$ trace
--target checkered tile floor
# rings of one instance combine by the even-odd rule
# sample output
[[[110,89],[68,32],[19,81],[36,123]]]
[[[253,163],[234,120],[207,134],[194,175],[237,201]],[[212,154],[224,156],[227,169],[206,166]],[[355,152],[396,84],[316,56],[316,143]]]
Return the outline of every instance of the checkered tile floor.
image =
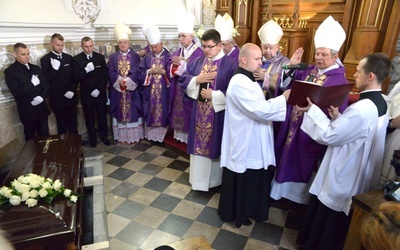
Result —
[[[96,148],[84,147],[84,157],[103,155],[103,169],[108,231],[110,248],[119,250],[152,249],[158,246],[201,235],[205,236],[213,249],[221,250],[226,249],[296,249],[295,240],[297,236],[301,218],[305,207],[297,207],[281,201],[275,202],[269,212],[269,221],[236,228],[234,224],[222,222],[217,213],[219,197],[219,192],[206,192],[192,191],[188,181],[189,171],[189,162],[186,158],[171,150],[161,146],[154,146],[149,142],[144,140],[136,144],[130,144],[113,143],[110,147],[100,143]]]

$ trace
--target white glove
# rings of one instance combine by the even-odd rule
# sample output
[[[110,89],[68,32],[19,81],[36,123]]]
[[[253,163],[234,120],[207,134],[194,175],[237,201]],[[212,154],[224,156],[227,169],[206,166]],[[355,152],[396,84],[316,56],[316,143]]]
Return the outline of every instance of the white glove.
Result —
[[[92,97],[97,98],[100,92],[98,89],[96,89],[92,91],[91,94]]]
[[[39,77],[38,79],[37,75],[32,75],[31,81],[34,86],[37,86],[40,82]]]
[[[32,100],[31,103],[33,106],[36,106],[43,102],[44,100],[41,96],[37,96],[33,98],[33,102]]]
[[[52,58],[51,59],[51,64],[53,68],[53,69],[58,70],[60,66],[60,64],[61,64],[59,60]]]
[[[85,71],[88,73],[94,70],[94,66],[93,62],[89,62],[85,68]]]
[[[70,99],[74,96],[74,92],[70,91],[68,91],[63,95],[67,98]]]

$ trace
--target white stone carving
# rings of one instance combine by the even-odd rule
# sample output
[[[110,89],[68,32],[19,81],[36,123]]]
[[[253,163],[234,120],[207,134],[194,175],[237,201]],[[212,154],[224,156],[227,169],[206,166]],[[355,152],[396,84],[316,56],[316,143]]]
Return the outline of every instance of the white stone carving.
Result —
[[[72,6],[76,14],[82,19],[85,24],[84,28],[93,28],[93,24],[94,22],[97,18],[100,12],[100,4],[98,0],[72,0]]]

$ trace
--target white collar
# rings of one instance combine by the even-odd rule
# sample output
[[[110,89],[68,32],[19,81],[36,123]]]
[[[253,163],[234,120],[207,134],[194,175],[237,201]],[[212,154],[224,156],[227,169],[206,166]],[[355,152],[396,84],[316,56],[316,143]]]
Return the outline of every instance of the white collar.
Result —
[[[322,75],[323,74],[327,72],[328,71],[339,68],[339,65],[335,62],[333,65],[325,69],[319,69],[318,67],[318,74]]]
[[[225,54],[221,48],[220,53],[215,56],[211,58],[208,59],[212,61],[221,59],[224,55],[225,57]]]

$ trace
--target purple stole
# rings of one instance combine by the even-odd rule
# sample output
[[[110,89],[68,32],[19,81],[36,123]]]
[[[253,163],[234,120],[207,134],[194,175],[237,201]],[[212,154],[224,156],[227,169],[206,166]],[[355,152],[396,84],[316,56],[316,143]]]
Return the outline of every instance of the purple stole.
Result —
[[[128,91],[122,90],[122,97],[120,100],[121,117],[120,121],[123,122],[131,122],[131,95]],[[130,63],[131,57],[129,53],[126,55],[119,54],[118,57],[118,71],[120,75],[124,78],[128,75],[130,68]]]
[[[183,99],[184,93],[179,86],[175,88],[175,93],[172,93],[174,97],[173,102],[173,106],[171,114],[171,128],[186,132],[187,132],[187,127],[185,130],[185,120],[183,103]]]
[[[195,120],[196,127],[195,128],[194,142],[195,154],[206,157],[210,158],[210,153],[212,138],[212,129],[214,122],[214,111],[212,101],[206,102],[197,101],[197,110]],[[206,71],[208,73],[217,72],[221,60],[209,61],[211,60],[205,59],[203,67],[203,71]],[[212,89],[216,89],[217,74],[213,82],[211,82],[210,87]]]
[[[150,109],[151,115],[153,119],[149,126],[154,127],[158,127],[163,125],[162,122],[163,115],[162,112],[162,79],[163,75],[153,74],[149,76],[150,86]],[[161,66],[162,69],[163,67],[164,56],[160,56],[162,57],[153,57],[151,58],[151,62],[152,68],[156,66]]]

